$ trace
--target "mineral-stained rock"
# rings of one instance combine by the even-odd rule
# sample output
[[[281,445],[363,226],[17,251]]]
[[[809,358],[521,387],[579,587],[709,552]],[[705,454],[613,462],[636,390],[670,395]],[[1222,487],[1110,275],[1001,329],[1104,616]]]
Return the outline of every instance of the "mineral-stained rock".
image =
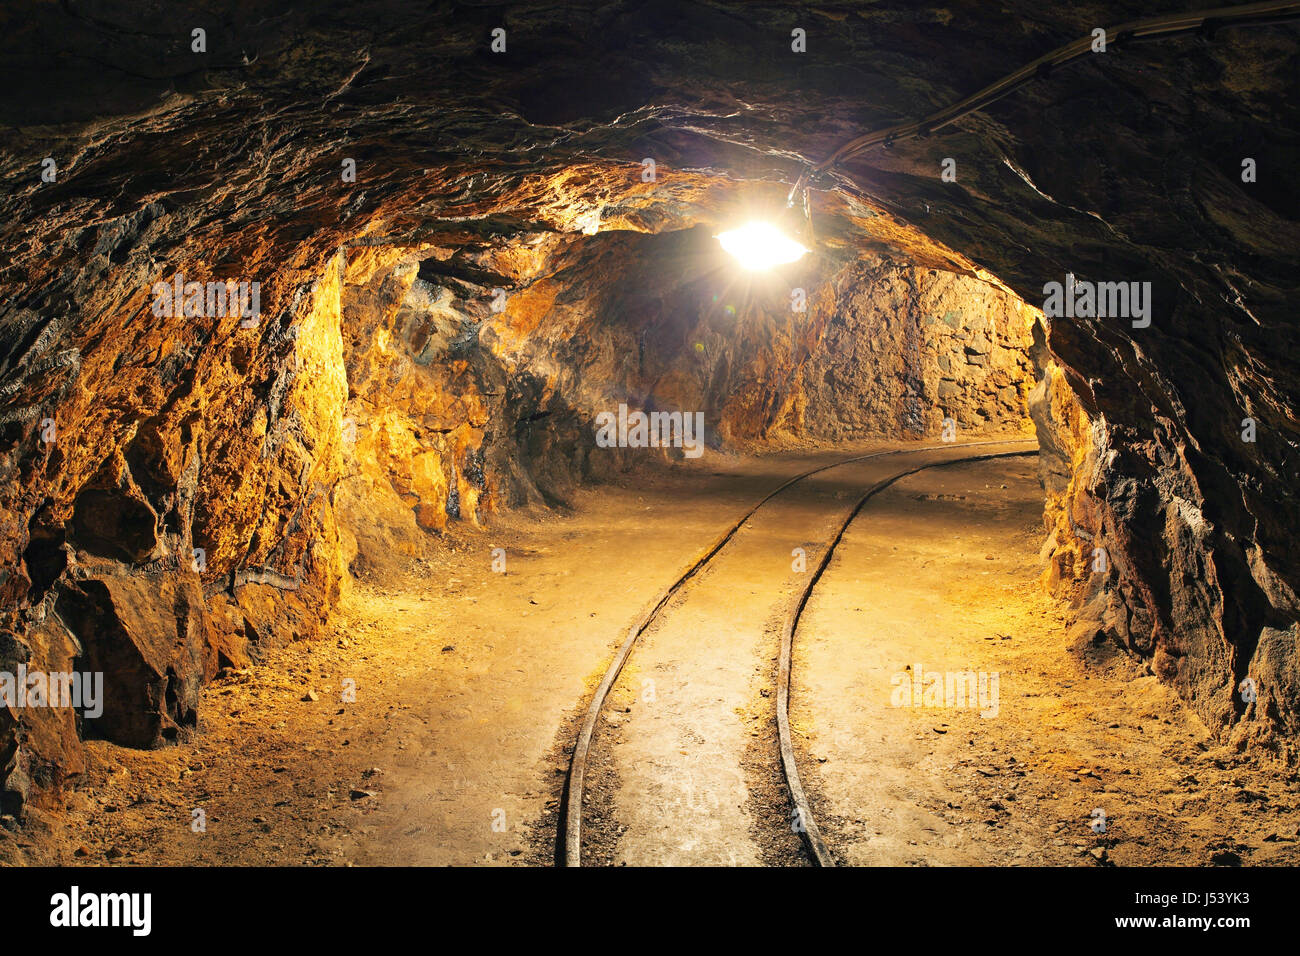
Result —
[[[207,641],[204,603],[197,575],[161,575],[157,577],[91,572],[60,585],[55,611],[82,644],[77,669],[104,674],[103,715],[83,720],[83,733],[130,746],[154,747],[196,726],[199,690],[203,680],[217,671]]]
[[[1032,383],[1028,350],[1036,311],[1008,292],[969,276],[886,264],[880,269],[851,268],[838,280],[833,313],[819,342],[803,364],[801,406],[803,432],[811,437],[839,439],[885,434],[911,437],[940,436],[944,419],[952,419],[958,435],[1027,430],[1026,401]]]
[[[45,707],[22,708],[3,706],[0,710],[0,778],[4,779],[0,793],[0,806],[6,814],[20,815],[29,798],[40,802],[58,798],[65,783],[80,774],[84,766],[76,715],[72,709]],[[9,631],[0,630],[0,671],[16,677],[21,668],[29,672],[70,673],[74,668],[81,649],[76,639],[55,616],[37,616],[21,637]]]

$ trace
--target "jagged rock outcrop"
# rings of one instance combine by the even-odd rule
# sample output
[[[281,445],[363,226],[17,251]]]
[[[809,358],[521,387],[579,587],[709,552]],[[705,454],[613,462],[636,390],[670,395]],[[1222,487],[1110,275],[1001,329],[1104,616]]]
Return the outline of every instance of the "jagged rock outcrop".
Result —
[[[924,269],[889,266],[877,272],[854,268],[836,285],[832,318],[803,368],[799,431],[813,437],[837,439],[881,435],[931,438],[942,435],[944,419],[951,419],[954,435],[1027,431],[1026,400],[1033,383],[1028,350],[1036,312],[1009,292],[972,277]]]

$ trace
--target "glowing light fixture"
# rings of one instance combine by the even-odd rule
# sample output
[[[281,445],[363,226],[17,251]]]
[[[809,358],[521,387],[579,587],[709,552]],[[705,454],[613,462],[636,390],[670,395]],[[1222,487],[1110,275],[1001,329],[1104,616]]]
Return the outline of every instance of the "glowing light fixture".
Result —
[[[760,221],[752,221],[738,228],[721,233],[716,237],[724,249],[737,259],[742,268],[752,271],[766,271],[774,266],[797,261],[810,250],[783,233],[775,225]]]
[[[736,258],[741,267],[750,271],[765,271],[775,266],[796,262],[811,250],[788,233],[786,227],[797,236],[811,242],[811,212],[808,189],[811,170],[805,170],[791,189],[784,207],[772,222],[757,218],[739,227],[721,233],[716,236],[724,250]]]

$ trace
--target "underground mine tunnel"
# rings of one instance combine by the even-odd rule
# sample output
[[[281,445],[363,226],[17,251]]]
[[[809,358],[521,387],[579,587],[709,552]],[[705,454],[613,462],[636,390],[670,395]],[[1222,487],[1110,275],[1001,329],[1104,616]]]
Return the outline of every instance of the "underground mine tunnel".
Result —
[[[74,1],[4,11],[0,311],[0,861],[10,864],[313,865],[1294,865],[1299,859],[1299,464],[1297,3],[1214,8],[1183,0],[1095,5],[868,2],[351,3],[328,9],[258,0],[138,8]]]

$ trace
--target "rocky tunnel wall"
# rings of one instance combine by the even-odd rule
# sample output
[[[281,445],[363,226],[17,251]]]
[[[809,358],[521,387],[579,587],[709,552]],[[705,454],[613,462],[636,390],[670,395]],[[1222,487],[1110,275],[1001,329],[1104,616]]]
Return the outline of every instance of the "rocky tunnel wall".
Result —
[[[315,634],[337,599],[341,578],[333,499],[341,463],[339,412],[346,395],[338,312],[338,284],[331,269],[273,272],[257,316],[206,314],[207,286],[203,258],[172,253],[172,271],[146,264],[148,247],[168,236],[167,218],[156,211],[89,230],[93,251],[80,268],[43,281],[66,292],[62,307],[48,312],[10,307],[5,316],[9,407],[3,437],[7,472],[0,508],[7,529],[0,583],[4,596],[0,671],[103,674],[101,715],[76,719],[64,706],[7,707],[0,716],[7,806],[19,806],[32,791],[53,792],[80,767],[80,738],[98,737],[145,748],[177,740],[197,725],[200,686],[222,666],[246,664],[261,644]],[[180,288],[175,311],[164,301],[163,288]]]
[[[612,475],[644,457],[595,443],[597,416],[617,410],[703,413],[708,444],[724,450],[756,449],[789,442],[941,437],[948,420],[950,437],[1032,432],[1026,401],[1034,380],[1028,349],[1036,313],[1005,290],[978,279],[887,260],[811,263],[787,275],[754,277],[737,272],[705,228],[653,235],[625,232],[586,237],[539,235],[498,247],[449,251],[395,248],[354,262],[342,298],[349,393],[345,422],[345,475],[338,494],[344,518],[344,561],[356,571],[390,566],[460,524],[476,528],[495,508],[566,503],[579,483]]]

